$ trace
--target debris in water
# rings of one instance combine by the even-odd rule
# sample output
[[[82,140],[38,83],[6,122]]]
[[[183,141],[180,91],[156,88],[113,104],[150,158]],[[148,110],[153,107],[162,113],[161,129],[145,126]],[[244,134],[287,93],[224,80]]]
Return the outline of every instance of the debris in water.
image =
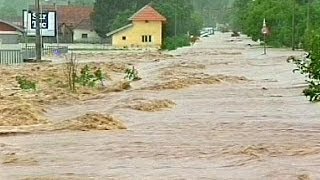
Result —
[[[104,115],[96,113],[89,113],[71,120],[64,121],[60,123],[55,125],[55,130],[78,130],[82,131],[97,130],[111,130],[122,129],[126,129],[126,126],[120,121],[109,115]]]
[[[171,108],[176,105],[173,101],[167,99],[161,100],[148,100],[142,99],[144,100],[137,100],[135,101],[131,104],[127,106],[127,107],[135,110],[151,112],[162,111],[160,110]]]

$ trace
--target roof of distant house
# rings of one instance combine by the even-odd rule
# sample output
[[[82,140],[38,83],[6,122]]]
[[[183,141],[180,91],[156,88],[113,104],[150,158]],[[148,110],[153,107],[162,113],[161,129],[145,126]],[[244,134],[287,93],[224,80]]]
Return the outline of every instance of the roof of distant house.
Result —
[[[149,5],[146,5],[130,17],[129,20],[135,21],[140,20],[159,21],[166,21],[166,18],[163,16],[153,8]]]
[[[22,32],[24,32],[23,28],[20,27],[11,23],[6,21],[0,20],[0,23],[3,23],[11,27],[17,31]]]
[[[58,21],[67,25],[68,26],[76,28],[77,27],[82,23],[82,28],[84,27],[83,24],[85,22],[91,22],[90,19],[91,14],[93,11],[93,9],[92,8],[82,7],[62,6],[64,7],[59,7],[57,10],[58,17]],[[86,28],[90,28],[91,23],[86,23],[87,27]],[[89,24],[89,27],[88,26]]]
[[[92,21],[89,19],[83,19],[81,22],[74,27],[72,27],[76,29],[89,30],[93,30],[93,28]]]

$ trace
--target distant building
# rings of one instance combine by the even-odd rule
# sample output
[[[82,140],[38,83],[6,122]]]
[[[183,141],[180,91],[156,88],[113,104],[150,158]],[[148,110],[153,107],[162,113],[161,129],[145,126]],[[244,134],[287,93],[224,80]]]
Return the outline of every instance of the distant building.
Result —
[[[94,10],[91,8],[85,7],[63,6],[62,6],[57,8],[57,13],[59,25],[59,32],[60,32],[62,36],[60,37],[67,39],[72,42],[94,42],[99,40],[100,39],[97,33],[94,31],[91,19],[90,18],[91,14]]]
[[[23,28],[21,28],[13,24],[6,21],[0,20],[0,44],[18,44],[19,42],[19,36],[21,36],[22,35],[24,31]]]
[[[163,24],[167,19],[159,13],[149,5],[146,5],[129,18],[132,23],[115,30],[107,34],[107,36],[112,36],[112,45],[117,48],[157,48],[161,48],[162,42],[162,28]]]

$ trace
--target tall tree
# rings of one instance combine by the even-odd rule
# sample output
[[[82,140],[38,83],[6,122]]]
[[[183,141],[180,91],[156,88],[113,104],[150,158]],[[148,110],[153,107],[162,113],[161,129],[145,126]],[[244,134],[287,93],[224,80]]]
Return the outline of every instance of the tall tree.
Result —
[[[95,30],[100,37],[105,38],[106,38],[106,34],[110,31],[113,20],[116,17],[117,13],[118,4],[117,1],[111,0],[96,0],[95,4],[94,5],[94,11],[92,15],[93,25]]]
[[[114,25],[115,27],[114,22],[118,16],[118,15],[127,10],[132,11],[130,10],[135,10],[139,7],[141,6],[144,1],[140,0],[139,1],[135,0],[116,0],[118,1],[112,0],[96,0],[94,4],[94,11],[91,18],[93,21],[94,28],[100,37],[105,38],[107,33],[111,31]]]
[[[192,31],[196,34],[201,28],[202,27],[195,27],[198,26],[202,26],[202,22],[199,22],[199,16],[195,16],[194,13],[194,9],[191,0],[155,0],[152,4],[159,12],[167,18],[166,35],[168,36],[172,36],[186,34],[191,31]],[[197,29],[196,32],[195,31],[194,29]]]

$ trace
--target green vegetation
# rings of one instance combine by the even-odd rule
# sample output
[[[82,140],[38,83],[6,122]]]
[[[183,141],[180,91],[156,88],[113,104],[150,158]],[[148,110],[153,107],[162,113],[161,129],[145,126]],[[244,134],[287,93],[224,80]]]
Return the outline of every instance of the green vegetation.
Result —
[[[20,88],[24,90],[31,90],[35,91],[36,89],[36,82],[34,82],[30,80],[29,80],[24,76],[18,76],[17,75],[16,80],[18,83]]]
[[[185,36],[181,35],[183,36],[171,37],[167,37],[165,40],[164,46],[163,49],[174,50],[180,47],[186,46],[190,46],[190,38],[188,36],[184,35]]]
[[[234,1],[235,0],[192,0],[193,5],[196,13],[197,12],[202,18],[203,16],[203,26],[208,27],[215,27],[217,23],[221,24],[225,24],[229,22],[230,20],[231,14],[233,13],[233,9],[231,8]]]
[[[309,36],[309,45],[307,50],[309,51],[309,55],[308,59],[299,59],[293,61],[297,65],[297,69],[293,70],[295,71],[293,72],[298,71],[306,76],[309,86],[303,92],[305,96],[309,97],[310,102],[311,101],[320,101],[320,31],[313,31]]]
[[[76,82],[82,86],[95,87],[96,87],[98,82],[101,84],[102,84],[103,80],[107,79],[106,78],[106,77],[102,72],[100,68],[89,68],[88,64],[87,66],[86,64],[80,71],[80,75],[76,78]]]
[[[91,18],[93,21],[93,25],[95,30],[101,38],[106,38],[106,34],[111,31],[115,29],[112,28],[117,28],[127,24],[128,23],[127,18],[129,18],[132,14],[129,15],[130,12],[135,12],[146,4],[150,2],[150,0],[122,0],[118,1],[110,0],[96,0],[94,4],[94,13],[93,13]]]
[[[233,6],[234,12],[231,19],[231,23],[233,30],[239,31],[250,36],[254,40],[263,39],[261,31],[263,19],[266,18],[267,25],[270,31],[270,33],[267,38],[268,44],[275,47],[291,47],[293,42],[295,48],[301,47],[302,48],[306,48],[308,41],[306,38],[312,29],[316,29],[320,21],[320,1],[318,0],[263,0],[235,0]]]
[[[133,65],[132,69],[128,69],[130,68],[126,69],[125,74],[126,72],[126,74],[124,78],[125,79],[129,80],[130,81],[134,81],[141,80],[141,79],[138,75],[138,70],[134,68],[134,67]]]

